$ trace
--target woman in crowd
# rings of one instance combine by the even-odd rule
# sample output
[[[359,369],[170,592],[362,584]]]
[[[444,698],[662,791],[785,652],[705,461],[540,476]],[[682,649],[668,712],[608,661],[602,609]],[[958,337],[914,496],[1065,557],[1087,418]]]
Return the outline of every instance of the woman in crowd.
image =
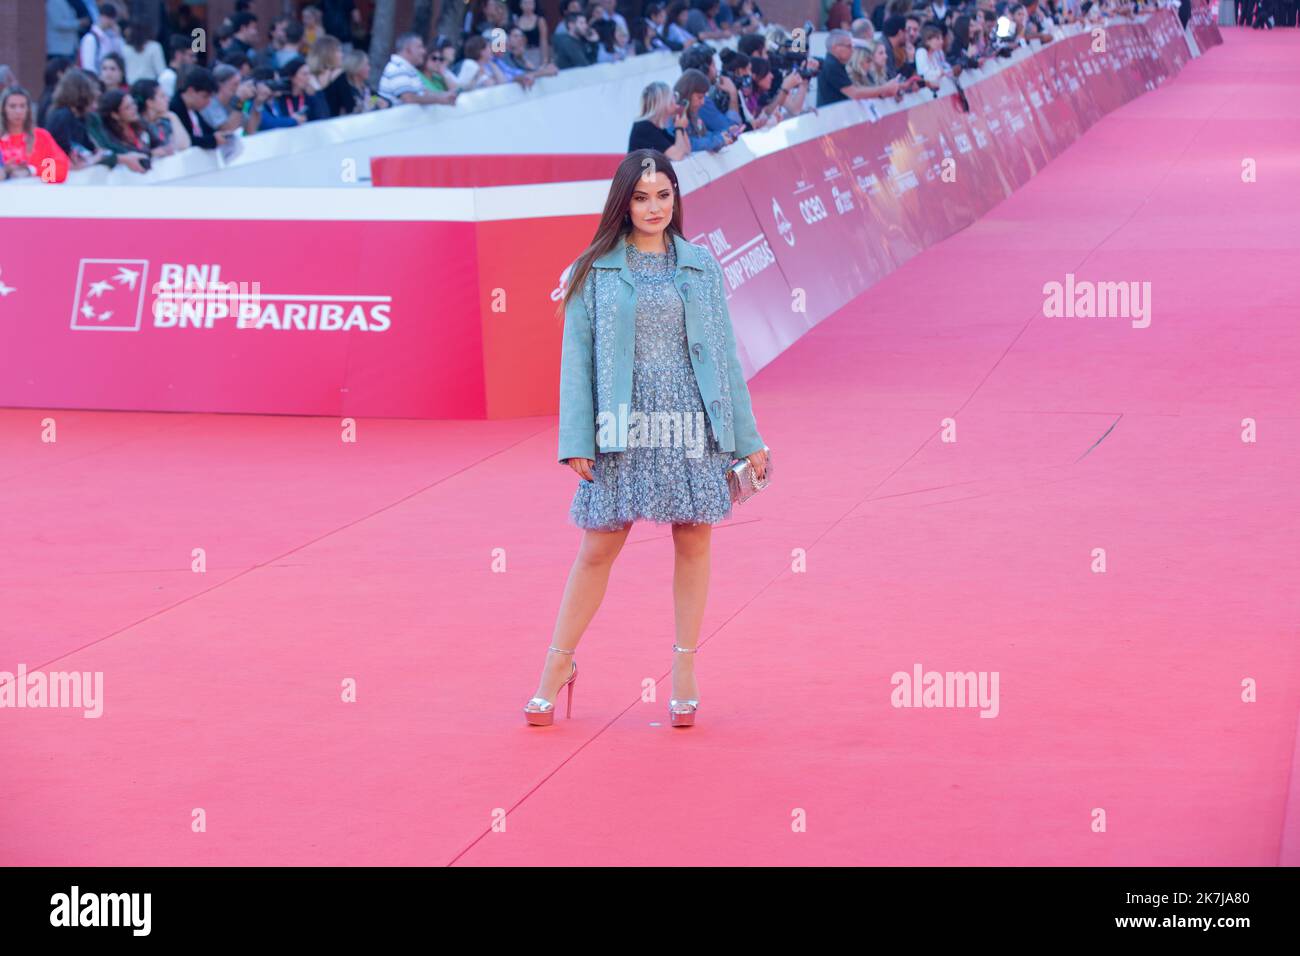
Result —
[[[486,38],[476,34],[465,40],[465,57],[457,76],[462,90],[469,90],[502,84],[510,81],[505,74],[493,61],[493,53]]]
[[[433,92],[457,92],[461,90],[461,84],[452,68],[456,58],[456,46],[449,38],[438,37],[428,51],[421,77],[426,87]]]
[[[301,18],[303,29],[302,40],[299,47],[301,57],[306,56],[319,38],[325,34],[322,24],[322,14],[319,8],[315,6],[307,6],[302,9]]]
[[[670,49],[667,43],[659,34],[653,21],[649,19],[639,17],[633,19],[631,25],[633,54],[638,55],[655,52],[666,51]]]
[[[47,61],[44,72],[44,88],[38,104],[36,115],[36,126],[41,127],[46,126],[55,90],[59,81],[67,70],[72,66],[72,62],[68,57],[56,56]]]
[[[48,131],[35,125],[33,101],[26,90],[18,86],[11,86],[0,95],[0,180],[13,179],[35,176],[48,183],[61,183],[66,180],[69,169],[69,159]]]
[[[604,63],[619,62],[627,58],[628,52],[625,46],[620,46],[618,39],[619,28],[613,20],[607,19],[596,20],[593,26],[598,37],[597,48],[597,63]]]
[[[322,94],[311,90],[312,77],[306,61],[300,57],[289,62],[281,72],[289,80],[290,88],[279,96],[268,99],[262,107],[261,129],[284,128],[297,126],[310,121],[328,118],[329,108]]]
[[[948,53],[947,59],[954,69],[979,69],[985,57],[982,18],[975,19],[962,14],[955,19],[953,29],[953,38]]]
[[[531,68],[536,69],[543,64],[550,62],[550,46],[549,27],[545,19],[537,14],[537,0],[514,0],[510,8],[514,14],[514,24],[522,30],[527,42],[525,57]]]
[[[322,91],[331,116],[348,115],[389,107],[388,101],[376,95],[369,85],[371,66],[369,56],[361,49],[353,49],[344,55],[342,72]]]
[[[690,11],[690,7],[686,0],[674,0],[667,13],[668,25],[665,36],[667,44],[674,50],[683,50],[696,43],[698,38],[688,30],[686,25]]]
[[[718,18],[722,0],[693,0],[692,5],[695,16],[687,16],[692,32],[699,40],[711,40],[724,41],[732,35],[729,25],[725,26],[719,22]]]
[[[733,143],[738,132],[735,127],[720,131],[709,131],[698,114],[710,87],[708,76],[698,69],[691,68],[683,71],[674,87],[675,96],[686,103],[685,115],[678,121],[686,128],[692,151],[715,151]]]
[[[125,66],[125,76],[127,84],[132,84],[141,79],[157,79],[166,66],[163,48],[157,40],[151,38],[147,26],[139,21],[133,21],[128,26],[122,55]]]
[[[127,92],[120,89],[108,89],[99,100],[97,123],[92,120],[88,124],[91,136],[99,147],[116,156],[120,165],[142,174],[149,168],[152,145],[147,132],[140,121],[140,115],[134,98]]]
[[[132,84],[131,93],[136,102],[142,124],[146,130],[153,146],[152,156],[164,156],[179,152],[191,146],[190,137],[178,118],[169,108],[169,100],[165,91],[157,81],[152,79],[141,79]]]
[[[65,72],[54,92],[47,127],[54,140],[69,158],[71,169],[77,169],[96,164],[112,168],[117,165],[117,156],[99,148],[90,135],[89,125],[99,93],[96,78],[75,66]]]
[[[99,70],[99,80],[105,91],[116,89],[127,90],[125,63],[121,55],[115,52],[109,52],[102,58]]]
[[[885,52],[884,44],[869,40],[865,46],[855,46],[849,61],[846,65],[846,70],[854,84],[862,86],[878,86],[883,83],[885,74]]]
[[[674,96],[672,90],[665,82],[657,81],[649,84],[643,90],[641,98],[641,114],[633,123],[629,137],[628,152],[644,148],[659,150],[673,160],[680,160],[691,152],[691,143],[685,126],[679,123],[683,115],[684,107]]]
[[[337,79],[343,72],[343,50],[339,40],[331,36],[322,36],[316,41],[307,57],[307,64],[311,79],[310,84],[311,92],[321,92]]]

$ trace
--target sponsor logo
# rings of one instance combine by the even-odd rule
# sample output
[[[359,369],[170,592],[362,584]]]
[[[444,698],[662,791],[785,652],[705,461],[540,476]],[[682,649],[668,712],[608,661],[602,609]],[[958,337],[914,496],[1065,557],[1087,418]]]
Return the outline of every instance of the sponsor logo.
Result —
[[[772,202],[772,210],[777,232],[786,242],[792,248],[795,244],[795,238],[792,225],[774,196]]]
[[[223,280],[219,264],[162,263],[157,281],[150,285],[148,260],[81,259],[73,307],[72,328],[78,330],[140,331],[147,291],[150,297],[148,313],[155,329],[212,329],[227,325],[239,329],[321,332],[358,330],[382,333],[391,327],[391,296],[313,293],[264,292],[260,282]]]
[[[80,259],[70,327],[75,330],[118,331],[136,331],[140,330],[148,268],[148,260],[118,259]]]

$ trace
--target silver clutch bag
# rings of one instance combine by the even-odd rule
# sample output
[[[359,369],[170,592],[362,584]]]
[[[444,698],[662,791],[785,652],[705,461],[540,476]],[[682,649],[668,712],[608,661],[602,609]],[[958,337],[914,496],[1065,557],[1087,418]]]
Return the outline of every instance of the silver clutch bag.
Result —
[[[737,460],[728,468],[727,477],[731,499],[734,504],[742,503],[767,486],[770,481],[772,465],[770,451],[765,445],[763,450],[767,455],[765,474],[761,481],[755,477],[753,468],[747,458]]]

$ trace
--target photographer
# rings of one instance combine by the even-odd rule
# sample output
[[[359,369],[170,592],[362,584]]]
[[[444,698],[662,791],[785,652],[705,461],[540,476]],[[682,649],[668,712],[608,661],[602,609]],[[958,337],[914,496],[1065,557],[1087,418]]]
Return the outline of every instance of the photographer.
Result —
[[[329,118],[329,108],[322,94],[311,90],[312,77],[306,61],[301,57],[291,60],[281,73],[286,78],[277,81],[269,87],[274,95],[264,101],[261,110],[261,129],[296,127],[310,121]]]
[[[744,131],[755,129],[755,115],[749,108],[744,93],[751,85],[750,66],[750,58],[729,48],[723,48],[719,54],[722,65],[721,78],[730,82],[730,88],[736,91],[734,102],[736,114],[740,119]]]
[[[202,116],[215,130],[232,134],[241,127],[246,135],[250,135],[256,131],[260,123],[260,114],[246,113],[243,107],[245,102],[253,98],[255,94],[255,85],[252,79],[246,78],[234,66],[224,63],[216,66],[212,71],[217,90],[207,108],[202,111]]]
[[[739,94],[730,78],[725,76],[719,77],[714,60],[714,49],[705,43],[697,43],[679,57],[679,63],[684,71],[695,70],[705,76],[710,86],[699,108],[699,117],[708,131],[717,133],[728,132],[734,138],[743,129],[739,109]]]
[[[753,127],[761,129],[776,124],[803,111],[810,82],[797,70],[790,70],[781,81],[777,82],[778,75],[767,58],[756,57],[750,60],[750,82],[748,88],[741,92],[751,113],[758,117]]]
[[[851,34],[843,30],[833,30],[827,36],[827,51],[818,77],[817,108],[851,99],[885,98],[897,96],[915,83],[901,81],[895,78],[880,86],[865,86],[854,83],[847,70],[847,65],[853,54],[853,43]]]

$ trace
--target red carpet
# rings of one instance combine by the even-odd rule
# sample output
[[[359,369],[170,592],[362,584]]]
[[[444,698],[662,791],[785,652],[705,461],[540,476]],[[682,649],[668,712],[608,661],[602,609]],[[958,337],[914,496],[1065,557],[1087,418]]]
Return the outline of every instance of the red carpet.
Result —
[[[104,717],[48,708],[0,711],[0,862],[8,864],[1017,864],[1269,865],[1300,863],[1300,776],[1294,770],[1300,690],[1297,620],[1300,333],[1296,237],[1300,207],[1300,33],[1226,30],[1226,41],[1165,86],[1115,112],[986,219],[930,250],[815,330],[751,382],[759,424],[774,452],[774,483],[714,534],[713,584],[698,667],[702,703],[696,728],[672,731],[664,721],[673,640],[669,530],[638,524],[616,564],[605,603],[580,647],[574,719],[528,728],[519,711],[533,691],[579,533],[565,523],[574,477],[554,462],[555,418],[490,422],[360,421],[357,444],[340,442],[338,421],[274,417],[0,411],[2,513],[0,667],[104,672]],[[1081,280],[1151,282],[1151,320],[1044,317],[1042,285],[1070,273]],[[924,670],[998,672],[999,709],[891,707],[891,674]],[[44,414],[57,420],[57,443],[40,442]],[[958,440],[941,442],[941,420],[952,417]],[[1257,422],[1257,442],[1240,440],[1245,418]],[[655,703],[640,701],[645,679],[657,680]],[[1256,161],[1257,182],[1241,182],[1245,158]],[[356,680],[356,703],[339,700],[346,679]],[[1106,573],[1093,573],[1094,549],[1105,549]]]

